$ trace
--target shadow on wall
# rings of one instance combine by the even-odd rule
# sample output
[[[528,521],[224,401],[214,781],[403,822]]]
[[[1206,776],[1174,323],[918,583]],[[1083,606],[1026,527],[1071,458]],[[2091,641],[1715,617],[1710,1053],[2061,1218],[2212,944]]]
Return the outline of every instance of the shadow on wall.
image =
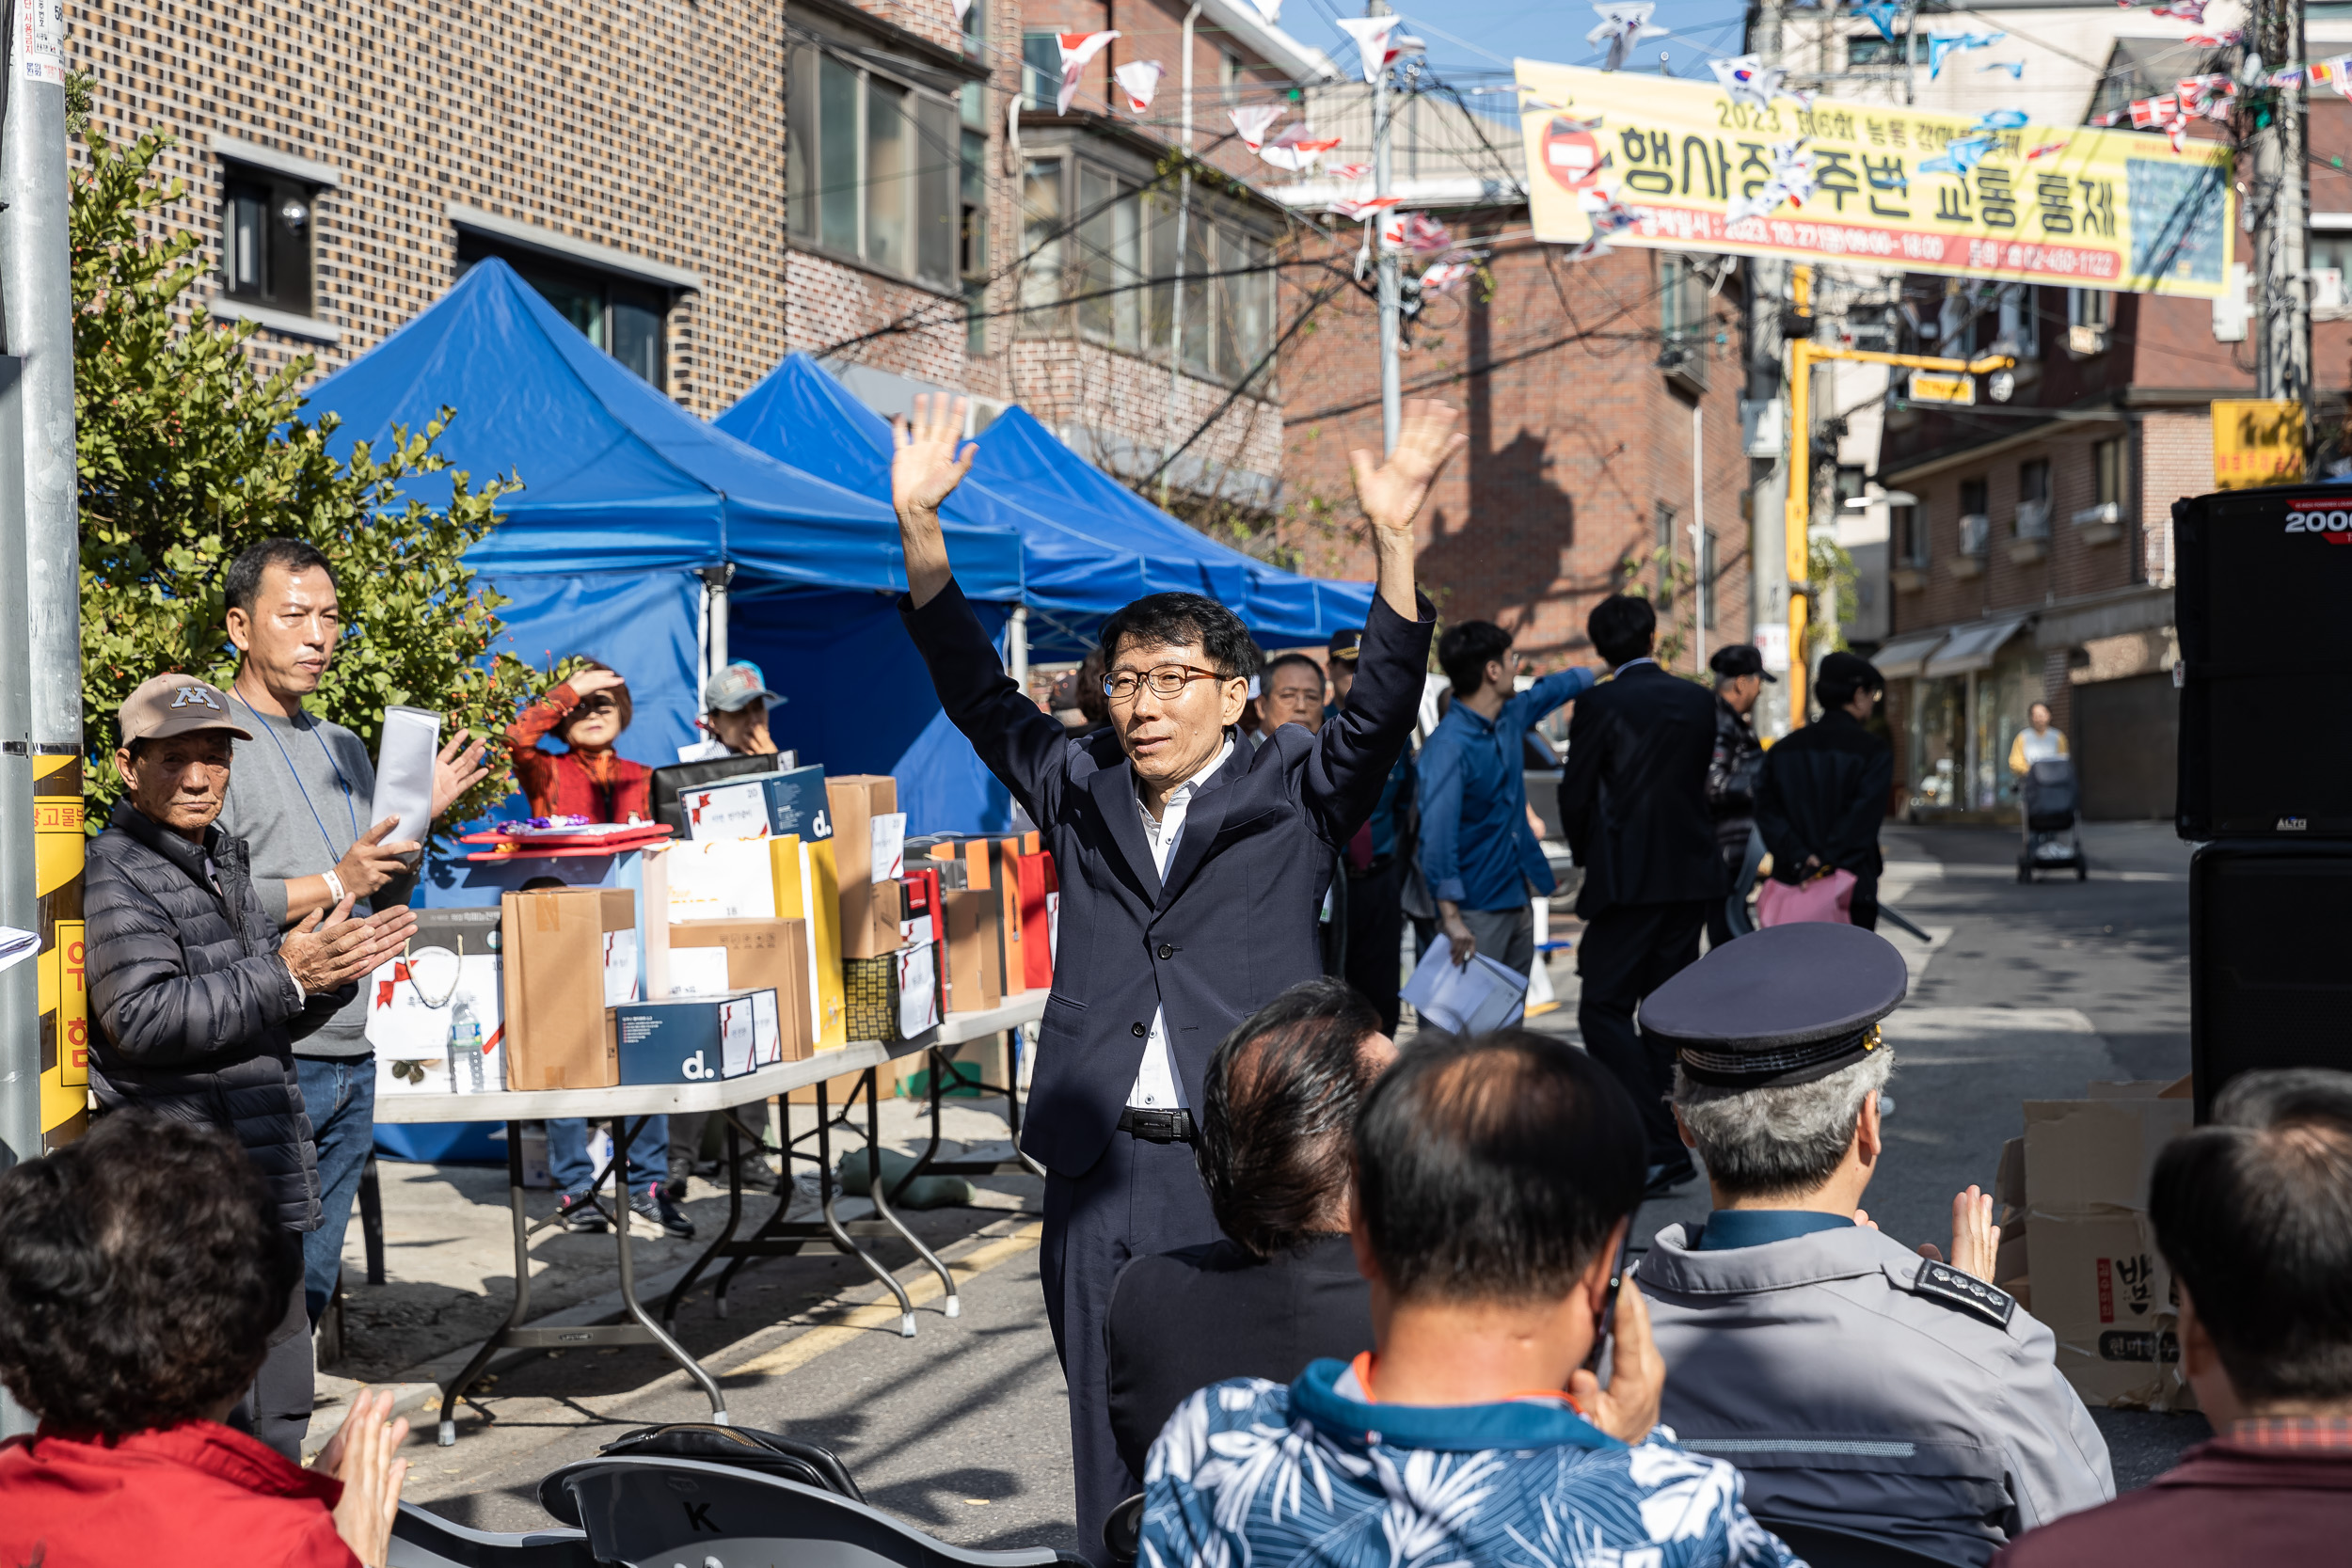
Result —
[[[1469,447],[1465,454],[1467,515],[1443,507],[1431,511],[1429,541],[1416,558],[1418,578],[1447,592],[1438,602],[1446,620],[1488,619],[1514,629],[1530,626],[1551,580],[1552,569],[1528,570],[1533,562],[1555,562],[1575,541],[1576,502],[1550,480],[1546,439],[1526,429],[1498,447],[1494,418],[1489,310],[1475,304],[1466,313],[1467,353],[1463,382]]]

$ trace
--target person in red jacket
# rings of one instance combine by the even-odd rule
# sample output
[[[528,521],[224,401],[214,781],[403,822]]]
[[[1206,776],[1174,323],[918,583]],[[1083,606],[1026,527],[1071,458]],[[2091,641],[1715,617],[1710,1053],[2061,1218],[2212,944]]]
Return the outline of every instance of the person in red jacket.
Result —
[[[103,1117],[86,1138],[0,1174],[0,1384],[40,1420],[37,1433],[0,1443],[0,1562],[66,1568],[151,1562],[181,1568],[346,1568],[385,1564],[406,1463],[394,1457],[408,1423],[389,1420],[390,1394],[363,1393],[314,1467],[305,1469],[225,1421],[253,1381],[283,1303],[302,1280],[302,1254],[280,1228],[276,1204],[259,1169],[230,1134],[208,1126],[127,1110]]]
[[[581,816],[593,823],[651,822],[648,768],[617,755],[612,747],[632,718],[632,706],[624,677],[601,663],[593,662],[523,710],[507,731],[516,772],[535,816]],[[545,751],[539,742],[551,732],[570,749],[563,753]]]
[[[2306,1069],[2242,1073],[2215,1101],[2211,1120],[2168,1144],[2153,1169],[2148,1213],[2178,1293],[2180,1367],[2217,1434],[2144,1488],[2019,1536],[1994,1560],[1994,1568],[2086,1568],[2120,1562],[2145,1568],[2343,1562],[2352,1509],[2352,1072]]]

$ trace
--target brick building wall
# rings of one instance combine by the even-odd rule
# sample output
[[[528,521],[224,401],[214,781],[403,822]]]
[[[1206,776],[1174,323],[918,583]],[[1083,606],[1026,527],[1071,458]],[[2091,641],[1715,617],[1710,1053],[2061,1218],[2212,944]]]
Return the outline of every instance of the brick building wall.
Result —
[[[1647,557],[1657,545],[1659,506],[1671,507],[1675,557],[1691,561],[1692,403],[1660,372],[1659,253],[1628,248],[1586,263],[1563,262],[1557,249],[1506,241],[1492,259],[1493,297],[1481,301],[1478,282],[1425,307],[1403,363],[1406,397],[1435,397],[1462,409],[1470,449],[1441,475],[1417,526],[1419,577],[1446,622],[1487,618],[1515,632],[1519,651],[1545,669],[1592,658],[1583,619],[1598,599],[1625,585],[1628,555]],[[1324,308],[1284,372],[1288,436],[1283,538],[1311,572],[1366,576],[1372,563],[1348,471],[1350,448],[1380,449],[1376,307],[1352,290]],[[1739,434],[1738,292],[1730,288],[1711,303],[1729,341],[1711,346],[1701,437],[1704,523],[1717,543],[1710,648],[1749,638],[1749,526],[1741,512],[1748,467]],[[1695,666],[1688,594],[1661,612],[1662,630],[1680,633],[1679,669]]]

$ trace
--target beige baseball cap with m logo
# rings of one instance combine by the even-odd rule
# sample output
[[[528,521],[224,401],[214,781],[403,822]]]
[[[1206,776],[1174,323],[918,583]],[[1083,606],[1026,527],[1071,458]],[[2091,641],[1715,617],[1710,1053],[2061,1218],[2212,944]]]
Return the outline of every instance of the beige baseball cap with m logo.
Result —
[[[141,685],[118,709],[119,741],[126,747],[136,741],[163,738],[208,730],[224,732],[243,740],[253,738],[250,731],[232,720],[232,700],[219,689],[191,674],[168,673],[152,677]]]

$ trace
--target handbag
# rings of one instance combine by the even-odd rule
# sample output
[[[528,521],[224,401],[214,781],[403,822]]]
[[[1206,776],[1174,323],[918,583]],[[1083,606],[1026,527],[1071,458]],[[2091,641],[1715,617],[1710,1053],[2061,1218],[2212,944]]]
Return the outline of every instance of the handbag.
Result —
[[[1800,923],[1851,924],[1850,906],[1857,879],[1853,873],[1836,868],[1795,886],[1774,879],[1766,881],[1756,895],[1757,924],[1763,927]]]

